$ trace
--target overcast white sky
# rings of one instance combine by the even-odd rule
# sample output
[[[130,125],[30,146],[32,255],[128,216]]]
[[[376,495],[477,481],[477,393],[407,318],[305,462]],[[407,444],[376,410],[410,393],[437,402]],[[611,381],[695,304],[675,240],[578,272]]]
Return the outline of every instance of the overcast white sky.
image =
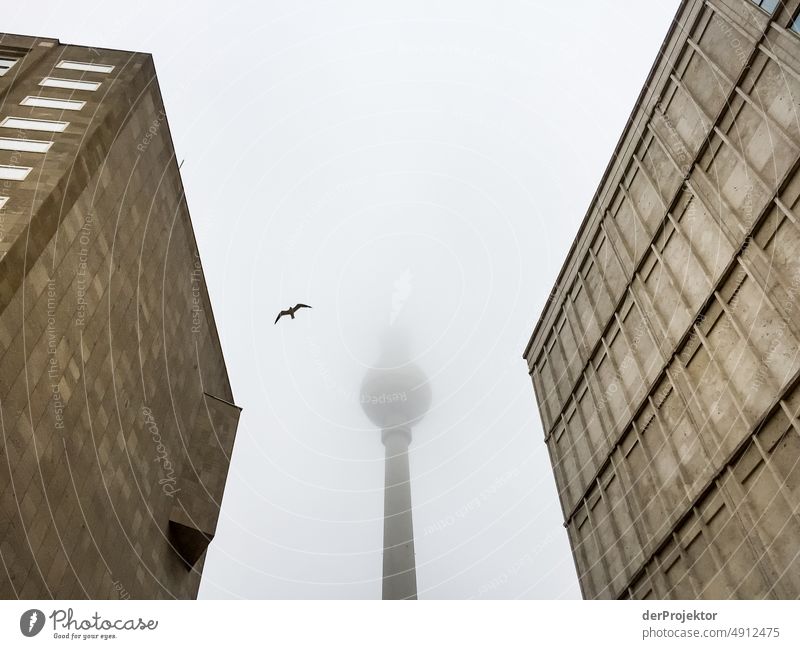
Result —
[[[575,598],[579,591],[530,381],[521,354],[679,2],[675,0],[580,0],[569,2],[494,0],[371,0],[267,2],[43,0],[3,6],[1,31],[57,37],[63,42],[153,52],[182,173],[236,400],[243,410],[218,531],[206,560],[201,598],[380,598],[384,450],[359,408],[357,393],[365,368],[376,360],[380,332],[394,319],[412,331],[415,360],[431,377],[433,408],[416,430],[411,455],[419,597],[428,598]],[[299,300],[315,307],[273,327],[276,312]]]

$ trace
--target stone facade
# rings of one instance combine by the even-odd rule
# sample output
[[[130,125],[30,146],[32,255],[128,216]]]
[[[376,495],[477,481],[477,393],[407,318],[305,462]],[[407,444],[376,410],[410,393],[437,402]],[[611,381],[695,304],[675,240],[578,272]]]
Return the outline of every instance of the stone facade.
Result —
[[[582,591],[585,598],[800,598],[800,263],[800,34],[792,30],[800,2],[787,0],[771,14],[748,0],[683,0],[524,355],[531,374]]]
[[[0,79],[0,121],[12,117],[69,123],[59,133],[0,125],[0,137],[53,142],[46,154],[0,149],[0,165],[31,168],[25,179],[0,181],[0,267],[0,598],[195,598],[206,549],[215,531],[239,414],[232,395],[151,55],[64,45],[55,40],[0,34],[0,56],[19,59]],[[45,77],[100,82],[96,90],[41,86]],[[77,109],[29,106],[28,97],[85,102]],[[101,64],[114,67],[81,69],[61,61]]]

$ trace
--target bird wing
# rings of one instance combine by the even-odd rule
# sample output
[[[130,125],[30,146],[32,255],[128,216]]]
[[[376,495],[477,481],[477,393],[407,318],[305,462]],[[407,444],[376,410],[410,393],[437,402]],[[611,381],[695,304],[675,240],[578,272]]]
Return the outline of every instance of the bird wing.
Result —
[[[278,320],[283,316],[286,315],[290,315],[290,311],[288,310],[283,310],[281,311],[280,311],[276,319],[274,324],[277,324]]]
[[[310,306],[305,304],[299,303],[295,305],[294,310],[301,308],[314,308]]]

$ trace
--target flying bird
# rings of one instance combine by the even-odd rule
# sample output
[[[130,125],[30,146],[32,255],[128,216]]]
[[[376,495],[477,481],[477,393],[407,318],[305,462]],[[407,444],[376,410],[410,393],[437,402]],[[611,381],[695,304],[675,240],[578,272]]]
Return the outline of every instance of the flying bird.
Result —
[[[313,308],[310,306],[302,303],[298,303],[293,307],[288,308],[290,309],[280,311],[276,319],[274,324],[277,324],[278,320],[283,316],[288,315],[293,319],[295,319],[295,313],[298,309],[303,308]]]

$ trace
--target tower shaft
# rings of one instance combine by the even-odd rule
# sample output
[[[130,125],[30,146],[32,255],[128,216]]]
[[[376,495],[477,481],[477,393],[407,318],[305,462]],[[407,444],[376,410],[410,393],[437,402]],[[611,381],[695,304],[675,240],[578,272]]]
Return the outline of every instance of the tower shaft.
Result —
[[[406,427],[383,429],[382,438],[385,448],[384,544],[383,561],[383,580],[382,599],[417,599],[416,575],[408,451],[411,435],[410,429]]]

